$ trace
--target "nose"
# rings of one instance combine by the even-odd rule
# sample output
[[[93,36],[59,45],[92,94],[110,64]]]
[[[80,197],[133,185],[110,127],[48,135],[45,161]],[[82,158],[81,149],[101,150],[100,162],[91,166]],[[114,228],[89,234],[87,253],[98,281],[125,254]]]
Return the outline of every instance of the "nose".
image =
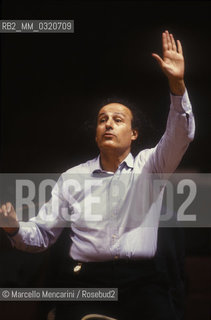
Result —
[[[110,118],[108,118],[106,122],[106,127],[107,131],[108,129],[112,129],[113,127],[113,120]]]

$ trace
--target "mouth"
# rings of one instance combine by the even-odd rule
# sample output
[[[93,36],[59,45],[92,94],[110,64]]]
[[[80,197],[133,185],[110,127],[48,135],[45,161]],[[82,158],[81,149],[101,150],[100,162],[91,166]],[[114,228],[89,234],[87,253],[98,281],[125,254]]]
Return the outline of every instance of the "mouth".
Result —
[[[114,135],[114,134],[107,132],[102,136],[107,137],[113,137]]]

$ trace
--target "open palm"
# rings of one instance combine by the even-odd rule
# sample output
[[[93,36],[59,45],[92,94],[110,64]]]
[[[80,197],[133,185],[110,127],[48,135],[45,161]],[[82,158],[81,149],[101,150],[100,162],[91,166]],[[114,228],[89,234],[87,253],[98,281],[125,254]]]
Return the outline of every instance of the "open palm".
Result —
[[[173,79],[176,80],[182,80],[184,77],[184,60],[182,48],[181,44],[179,40],[177,40],[177,46],[176,44],[173,36],[171,33],[170,35],[168,31],[165,31],[162,35],[163,59],[158,55],[154,53],[152,55],[158,62],[162,70],[169,80]]]

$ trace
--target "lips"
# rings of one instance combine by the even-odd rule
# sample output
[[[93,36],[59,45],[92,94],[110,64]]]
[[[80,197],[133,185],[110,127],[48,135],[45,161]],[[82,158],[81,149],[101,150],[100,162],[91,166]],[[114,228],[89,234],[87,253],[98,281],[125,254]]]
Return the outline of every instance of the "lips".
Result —
[[[114,135],[114,134],[107,132],[102,136],[109,137],[115,136]]]

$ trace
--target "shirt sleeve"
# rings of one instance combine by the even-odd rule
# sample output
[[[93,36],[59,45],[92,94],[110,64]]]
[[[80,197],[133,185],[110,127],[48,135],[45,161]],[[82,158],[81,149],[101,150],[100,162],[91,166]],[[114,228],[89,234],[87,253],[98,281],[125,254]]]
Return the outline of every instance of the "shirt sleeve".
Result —
[[[18,233],[13,236],[9,238],[11,242],[12,246],[20,250],[33,253],[40,252],[44,251],[50,246],[55,243],[62,231],[64,227],[68,226],[67,220],[61,217],[67,217],[68,205],[62,194],[62,183],[60,178],[52,191],[52,196],[49,202],[45,203],[41,208],[37,216],[31,219],[27,222],[20,222],[20,227]]]
[[[183,96],[176,96],[170,93],[171,104],[170,105],[170,109],[167,121],[166,129],[164,134],[157,145],[154,149],[151,155],[151,172],[156,173],[173,173],[179,164],[184,154],[188,147],[190,142],[193,140],[195,131],[195,123],[191,105],[188,94],[187,89]]]

